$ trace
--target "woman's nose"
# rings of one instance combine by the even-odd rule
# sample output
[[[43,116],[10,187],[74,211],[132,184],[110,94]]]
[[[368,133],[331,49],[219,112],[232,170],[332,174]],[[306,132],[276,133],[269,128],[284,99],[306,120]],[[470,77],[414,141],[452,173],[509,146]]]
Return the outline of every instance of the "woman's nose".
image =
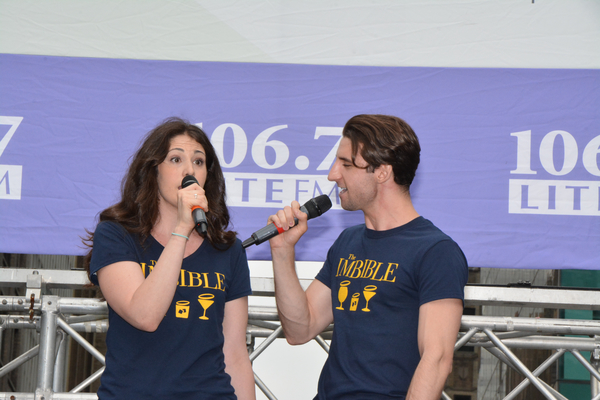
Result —
[[[190,175],[194,176],[195,172],[194,171],[193,162],[188,162],[184,163],[184,169],[183,167],[184,176]]]

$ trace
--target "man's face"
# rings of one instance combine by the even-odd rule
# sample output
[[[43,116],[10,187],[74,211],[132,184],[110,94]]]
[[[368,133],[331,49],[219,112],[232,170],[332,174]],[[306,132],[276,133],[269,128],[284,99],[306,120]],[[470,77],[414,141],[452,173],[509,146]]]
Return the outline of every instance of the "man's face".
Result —
[[[350,139],[343,137],[338,148],[336,155],[336,159],[328,175],[328,180],[335,181],[339,189],[340,202],[343,209],[350,211],[360,210],[364,211],[369,207],[374,205],[374,200],[377,193],[377,185],[375,174],[367,171],[367,163],[360,154],[360,146],[355,160],[357,167],[352,162],[352,145]]]

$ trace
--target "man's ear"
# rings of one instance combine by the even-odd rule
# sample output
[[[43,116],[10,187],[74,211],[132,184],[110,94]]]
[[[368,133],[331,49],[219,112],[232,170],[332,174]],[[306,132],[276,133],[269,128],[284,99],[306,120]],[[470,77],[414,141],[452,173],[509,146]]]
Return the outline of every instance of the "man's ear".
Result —
[[[376,176],[378,183],[383,183],[391,179],[393,180],[394,178],[392,166],[388,164],[381,164],[375,171]]]

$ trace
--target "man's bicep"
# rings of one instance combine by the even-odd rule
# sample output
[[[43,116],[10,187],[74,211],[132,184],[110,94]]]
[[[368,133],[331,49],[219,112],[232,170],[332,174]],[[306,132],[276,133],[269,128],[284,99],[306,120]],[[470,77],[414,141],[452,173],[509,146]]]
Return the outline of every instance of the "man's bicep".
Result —
[[[333,315],[331,297],[331,289],[317,279],[315,279],[306,290],[306,294],[311,317],[310,327],[311,333],[315,336],[321,333],[327,326],[333,322]]]
[[[453,351],[457,336],[460,326],[463,309],[463,304],[462,299],[449,298],[437,300],[423,304],[419,310],[418,336],[419,350],[422,357],[427,351],[432,351],[436,353],[441,352]]]

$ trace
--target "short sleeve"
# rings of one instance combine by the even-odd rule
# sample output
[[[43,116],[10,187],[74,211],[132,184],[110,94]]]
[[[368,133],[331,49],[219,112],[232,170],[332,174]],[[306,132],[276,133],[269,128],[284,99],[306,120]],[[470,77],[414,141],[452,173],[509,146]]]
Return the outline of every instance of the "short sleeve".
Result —
[[[241,297],[248,296],[252,294],[249,269],[246,252],[241,246],[241,242],[238,238],[230,251],[235,252],[232,256],[233,268],[234,273],[230,285],[226,301],[234,300]]]
[[[315,278],[331,289],[332,285],[331,268],[330,256],[337,241],[333,246],[329,249],[327,257],[321,269],[318,273]]]
[[[453,240],[444,240],[437,243],[427,251],[420,266],[418,271],[419,301],[419,306],[432,301],[448,298],[455,298],[464,300],[464,288],[468,279],[468,267],[466,259],[460,247]]]
[[[100,222],[94,233],[92,253],[90,264],[90,281],[98,286],[97,273],[101,268],[117,262],[126,261],[131,261],[138,262],[135,247],[132,236],[122,227],[118,224],[113,222]]]
[[[337,264],[336,258],[339,251],[347,247],[352,247],[354,242],[361,239],[364,229],[364,225],[359,225],[344,230],[341,233],[328,250],[326,259],[321,269],[318,273],[315,278],[331,289],[334,284],[333,280],[335,279],[333,270]]]

